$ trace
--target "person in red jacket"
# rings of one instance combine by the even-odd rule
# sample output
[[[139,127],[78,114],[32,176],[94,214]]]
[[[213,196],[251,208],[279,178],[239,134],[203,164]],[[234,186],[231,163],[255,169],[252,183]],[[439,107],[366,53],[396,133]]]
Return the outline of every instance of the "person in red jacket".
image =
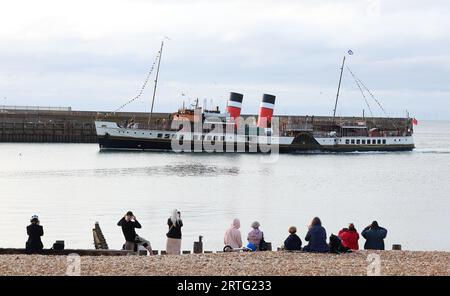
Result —
[[[349,248],[353,250],[358,250],[359,248],[358,242],[359,238],[359,235],[353,223],[350,223],[348,228],[344,228],[340,231],[338,235],[339,237],[342,241],[343,246]]]

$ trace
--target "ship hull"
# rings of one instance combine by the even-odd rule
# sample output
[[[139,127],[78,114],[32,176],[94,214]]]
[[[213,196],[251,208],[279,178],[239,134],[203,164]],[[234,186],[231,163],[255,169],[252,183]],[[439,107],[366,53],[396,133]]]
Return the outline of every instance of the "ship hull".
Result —
[[[415,148],[413,144],[390,145],[375,145],[366,147],[358,145],[350,146],[342,146],[338,145],[330,146],[323,146],[314,142],[286,145],[265,145],[251,144],[247,143],[239,145],[235,144],[231,145],[224,143],[215,145],[215,149],[207,149],[200,143],[190,142],[185,149],[180,150],[172,149],[172,145],[171,140],[139,139],[131,138],[107,137],[98,137],[99,146],[101,151],[113,150],[136,151],[158,151],[193,152],[236,153],[271,153],[275,152],[286,153],[330,152],[384,152],[407,151],[411,151]]]

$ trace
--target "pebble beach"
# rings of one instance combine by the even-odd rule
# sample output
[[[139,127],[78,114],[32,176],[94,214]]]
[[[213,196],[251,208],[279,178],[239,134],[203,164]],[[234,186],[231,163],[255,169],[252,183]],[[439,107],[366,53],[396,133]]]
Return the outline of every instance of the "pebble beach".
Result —
[[[362,251],[346,254],[317,254],[298,252],[279,252],[233,253],[196,254],[174,256],[163,255],[151,256],[81,256],[81,276],[135,276],[139,275],[150,276],[255,276],[296,276],[303,275],[310,276],[359,275],[367,275],[369,263],[367,259],[369,254],[377,254],[381,257],[380,275],[428,275],[432,276],[445,275],[450,276],[450,252],[426,251]],[[66,275],[67,267],[67,256],[21,255],[0,255],[0,275],[36,276],[45,275],[52,275],[61,276]]]

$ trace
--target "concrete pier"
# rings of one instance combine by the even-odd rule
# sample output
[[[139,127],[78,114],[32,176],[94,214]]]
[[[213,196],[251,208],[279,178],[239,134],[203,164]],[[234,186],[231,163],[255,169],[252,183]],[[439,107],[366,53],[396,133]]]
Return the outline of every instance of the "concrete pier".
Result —
[[[0,108],[0,142],[60,143],[97,143],[97,138],[94,120],[102,120],[123,123],[132,119],[141,128],[148,128],[149,113],[139,112],[119,112],[115,113],[103,111],[74,111],[70,108],[37,108],[33,109],[29,107],[22,109],[16,107],[12,109]],[[279,118],[281,131],[316,131],[327,130],[333,123],[333,118],[329,116],[275,116]],[[343,125],[356,125],[364,121],[368,128],[381,127],[393,130],[404,131],[407,126],[412,126],[411,119],[403,118],[374,118],[352,117],[337,117],[334,122]],[[160,129],[170,129],[171,113],[154,113],[150,127]],[[253,116],[257,115],[241,115],[244,117]]]
[[[148,113],[120,112],[116,113],[89,111],[55,110],[40,110],[0,109],[0,142],[20,142],[43,143],[97,143],[97,138],[94,120],[107,120],[121,123],[132,118],[138,123],[148,125]],[[153,124],[158,124],[162,118],[166,118],[170,114],[164,113],[155,113],[152,117]]]

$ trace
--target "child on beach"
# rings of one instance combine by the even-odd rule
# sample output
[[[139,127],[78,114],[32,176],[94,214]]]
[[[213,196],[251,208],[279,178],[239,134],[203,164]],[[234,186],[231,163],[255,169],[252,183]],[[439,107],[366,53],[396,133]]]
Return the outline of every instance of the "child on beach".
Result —
[[[297,228],[295,226],[291,226],[288,231],[289,231],[290,234],[289,235],[284,242],[283,249],[289,251],[301,251],[302,249],[302,242],[300,238],[296,233],[297,232]]]

